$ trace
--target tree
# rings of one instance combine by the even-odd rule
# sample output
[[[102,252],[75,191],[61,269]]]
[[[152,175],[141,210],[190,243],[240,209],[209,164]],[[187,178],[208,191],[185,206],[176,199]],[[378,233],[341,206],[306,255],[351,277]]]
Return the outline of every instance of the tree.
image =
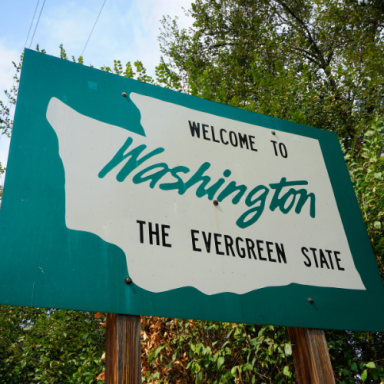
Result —
[[[104,348],[105,330],[101,325],[101,318],[95,319],[94,313],[76,311],[56,310],[49,310],[38,308],[17,307],[0,305],[0,382],[5,383],[79,383],[79,384],[96,382],[96,377],[101,371],[103,364],[101,359]]]
[[[383,126],[384,22],[384,6],[381,1],[327,0],[196,0],[188,14],[194,19],[193,27],[188,30],[178,28],[177,21],[167,17],[163,19],[163,30],[160,37],[162,51],[169,62],[166,66],[169,74],[166,84],[172,88],[215,101],[336,132],[339,136],[382,277],[384,276],[383,263],[383,166],[384,130]],[[328,344],[337,381],[345,383],[384,381],[382,339],[384,334],[355,332],[327,331]],[[288,341],[283,332],[273,342],[281,346]],[[278,382],[280,378],[268,376],[264,382]]]
[[[136,76],[130,62],[124,67],[116,60],[114,66],[101,68],[120,75],[163,86],[234,106],[338,132],[363,215],[381,272],[383,277],[383,214],[384,176],[383,163],[383,17],[384,9],[381,1],[291,0],[196,0],[189,13],[196,21],[190,30],[178,30],[177,22],[167,17],[163,21],[164,26],[160,39],[165,58],[156,69],[156,80],[148,77],[142,64],[135,62]],[[285,327],[278,327],[142,317],[142,375],[146,383],[293,383],[295,379],[290,345]],[[384,367],[383,334],[346,331],[327,331],[326,335],[337,382],[343,383],[384,382]],[[7,345],[18,345],[21,352],[25,342],[20,316],[11,330],[13,338]],[[94,332],[94,314],[85,314],[81,326],[85,333]],[[35,370],[44,367],[40,361],[34,363]],[[39,330],[32,321],[31,334]],[[99,347],[101,352],[104,336],[100,336]],[[80,352],[81,359],[85,360],[88,352]],[[68,383],[77,380],[74,372]],[[68,59],[62,48],[61,58]],[[369,308],[355,308],[366,311],[369,316]],[[48,337],[41,344],[49,344]],[[8,362],[5,369],[12,370]],[[22,358],[12,360],[22,363]],[[101,361],[97,366],[102,369]]]
[[[163,30],[160,37],[162,52],[169,60],[170,81],[172,87],[194,95],[238,107],[336,132],[344,141],[345,149],[361,150],[364,133],[378,115],[383,114],[384,46],[383,35],[384,6],[381,0],[298,0],[195,0],[189,13],[194,20],[193,27],[188,30],[178,28],[177,21],[168,17],[163,19]]]

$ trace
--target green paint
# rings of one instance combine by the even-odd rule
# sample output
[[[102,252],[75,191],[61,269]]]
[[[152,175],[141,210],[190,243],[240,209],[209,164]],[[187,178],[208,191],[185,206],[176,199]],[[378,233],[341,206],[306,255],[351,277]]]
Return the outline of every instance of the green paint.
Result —
[[[287,214],[291,210],[294,205],[296,201],[296,196],[299,195],[300,196],[296,206],[295,211],[297,214],[301,213],[302,208],[308,199],[310,200],[310,217],[315,218],[316,214],[315,203],[316,199],[314,193],[309,193],[309,195],[305,189],[296,190],[292,188],[281,197],[279,197],[282,189],[289,186],[308,185],[308,181],[297,181],[287,182],[284,176],[279,183],[274,184],[270,184],[270,187],[275,190],[270,206],[270,210],[273,211],[278,207],[282,213]],[[288,207],[286,205],[288,201]]]
[[[129,158],[127,162],[119,172],[117,175],[116,179],[120,182],[124,181],[127,176],[135,169],[145,161],[154,156],[164,151],[164,148],[158,148],[152,151],[146,155],[139,159],[138,156],[144,151],[147,146],[145,145],[141,145],[133,149],[126,154],[125,153],[128,148],[129,148],[133,141],[133,140],[130,136],[116,154],[106,166],[99,172],[98,176],[101,178],[105,177],[110,171],[126,159]]]
[[[252,190],[248,195],[245,202],[247,206],[251,207],[254,206],[253,208],[243,213],[237,221],[236,224],[241,228],[245,228],[255,223],[260,217],[264,210],[266,199],[269,192],[268,188],[262,185],[259,185]],[[262,192],[256,199],[252,200],[253,196],[262,190]],[[254,215],[247,220],[245,219],[252,214]]]
[[[184,173],[184,174],[189,172],[189,168],[188,168],[184,166],[178,166],[171,169],[170,170],[171,175],[177,180],[176,182],[172,183],[164,183],[159,185],[160,189],[165,190],[177,190],[179,194],[181,194],[185,193],[186,189],[185,183],[182,179],[178,174],[179,172]]]
[[[139,172],[134,176],[132,180],[134,184],[137,184],[145,182],[149,180],[151,180],[149,187],[153,189],[158,181],[170,171],[168,165],[164,163],[159,163],[148,167],[143,170]],[[144,177],[143,176],[147,173],[155,169],[160,168],[161,170]]]
[[[237,192],[238,191],[236,195],[233,197],[232,202],[234,204],[238,204],[248,188],[244,185],[237,185],[235,181],[231,181],[219,195],[218,197],[218,201],[220,202],[222,201],[233,193]]]
[[[178,174],[179,172],[187,173],[191,170],[183,165],[172,169],[165,163],[160,163],[154,164],[140,171],[134,176],[132,180],[134,184],[143,183],[150,180],[149,186],[153,189],[160,180],[169,173],[177,179],[177,182],[161,184],[159,189],[166,190],[177,190],[180,195],[186,194],[187,190],[198,184],[196,191],[196,197],[201,198],[207,195],[209,200],[213,200],[215,196],[226,181],[224,178],[220,178],[212,185],[208,187],[212,178],[204,173],[212,166],[209,162],[205,162],[198,169],[186,182]],[[290,186],[308,185],[308,181],[297,181],[287,182],[284,176],[279,183],[269,185],[275,192],[269,208],[273,212],[277,207],[285,214],[289,213],[296,201],[296,195],[300,195],[295,210],[297,214],[301,213],[302,208],[308,199],[310,199],[310,217],[315,218],[315,194],[309,193],[304,189],[296,190],[292,188],[281,197],[279,196],[283,188]],[[115,167],[128,158],[127,162],[119,172],[116,177],[117,181],[121,182],[125,180],[128,175],[146,161],[152,157],[165,151],[164,148],[157,148],[139,159],[138,157],[146,149],[146,145],[141,145],[124,154],[133,142],[133,138],[129,137],[113,158],[99,173],[99,177],[103,178]],[[237,226],[243,229],[255,224],[263,213],[269,189],[263,185],[259,185],[250,191],[246,199],[246,205],[249,207],[256,205],[251,209],[243,213],[236,222]],[[232,198],[232,203],[236,205],[244,195],[247,189],[246,185],[237,185],[235,181],[231,181],[218,196],[218,202],[222,201],[233,193],[238,193]],[[224,177],[229,177],[232,173],[228,169],[223,172]],[[263,191],[256,199],[251,200],[258,191]],[[143,176],[157,168],[162,170]],[[247,220],[246,219],[251,213],[253,216]],[[286,206],[287,200],[289,203],[287,208]]]

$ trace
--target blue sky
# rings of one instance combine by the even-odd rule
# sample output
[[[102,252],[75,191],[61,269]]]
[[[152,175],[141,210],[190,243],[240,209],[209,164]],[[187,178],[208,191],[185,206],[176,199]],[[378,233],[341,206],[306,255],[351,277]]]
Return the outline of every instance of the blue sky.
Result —
[[[158,40],[160,21],[164,15],[177,16],[181,27],[189,27],[192,22],[191,18],[186,16],[182,8],[190,9],[191,0],[107,0],[84,53],[85,65],[91,64],[97,67],[113,64],[113,60],[117,59],[123,62],[141,60],[151,76],[154,74],[154,68],[159,64],[160,56]],[[50,54],[55,56],[59,55],[59,45],[63,43],[68,55],[77,57],[81,54],[104,0],[45,0],[45,4],[40,18],[31,47],[35,48],[37,43]],[[3,90],[10,88],[12,84],[12,78],[14,73],[12,61],[18,62],[19,57],[23,50],[36,6],[38,0],[1,0],[0,7],[2,18],[0,25],[0,99],[4,101]],[[7,162],[9,141],[3,134],[0,138],[0,161],[4,167]],[[44,0],[40,0],[26,47],[30,46],[33,32]],[[4,182],[0,175],[0,185]]]

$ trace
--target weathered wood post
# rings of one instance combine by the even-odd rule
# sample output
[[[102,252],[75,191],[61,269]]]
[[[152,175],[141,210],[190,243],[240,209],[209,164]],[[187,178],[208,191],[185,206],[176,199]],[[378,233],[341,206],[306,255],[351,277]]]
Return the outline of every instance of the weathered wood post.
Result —
[[[113,314],[107,313],[107,319],[106,360],[106,372],[105,380],[106,384],[141,384],[141,358],[140,335],[140,316]]]
[[[333,384],[335,383],[333,371],[325,336],[323,331],[324,330],[292,327],[288,327],[288,331],[291,342],[293,345],[293,356],[297,380],[299,384]]]

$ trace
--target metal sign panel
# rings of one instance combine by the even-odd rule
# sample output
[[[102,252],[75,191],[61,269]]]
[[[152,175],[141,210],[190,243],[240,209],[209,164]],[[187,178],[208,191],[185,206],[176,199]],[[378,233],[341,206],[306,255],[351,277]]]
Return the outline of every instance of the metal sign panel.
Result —
[[[336,134],[207,101],[26,50],[22,73],[0,220],[0,303],[121,313],[323,328],[383,331],[382,314],[383,287]],[[371,308],[367,319],[359,309],[364,306]],[[129,275],[132,284],[124,283]]]

